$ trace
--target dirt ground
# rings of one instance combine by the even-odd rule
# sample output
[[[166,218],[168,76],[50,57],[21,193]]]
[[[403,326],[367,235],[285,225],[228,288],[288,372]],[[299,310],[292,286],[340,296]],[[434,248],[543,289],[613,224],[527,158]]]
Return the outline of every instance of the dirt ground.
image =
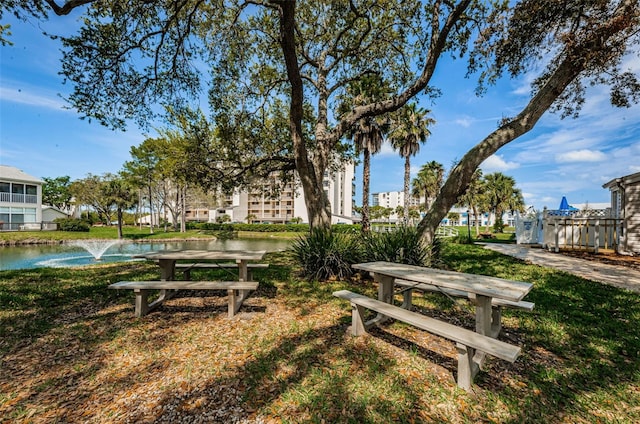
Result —
[[[640,256],[632,256],[616,254],[615,252],[600,252],[597,254],[590,252],[575,250],[561,250],[561,253],[565,255],[583,259],[606,264],[628,267],[640,271]]]

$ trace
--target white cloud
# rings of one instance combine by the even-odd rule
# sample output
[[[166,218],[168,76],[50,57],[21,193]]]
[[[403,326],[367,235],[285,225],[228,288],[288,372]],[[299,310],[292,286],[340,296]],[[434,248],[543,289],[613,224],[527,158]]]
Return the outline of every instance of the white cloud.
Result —
[[[471,126],[473,121],[472,118],[466,117],[462,118],[459,118],[455,120],[455,122],[456,124],[465,128],[467,128]]]
[[[42,94],[36,94],[29,91],[14,87],[1,86],[0,89],[0,100],[3,101],[50,109],[60,111],[66,111],[64,108],[65,102],[55,94],[49,91],[42,90]]]
[[[516,162],[510,162],[506,161],[499,155],[492,155],[483,162],[481,166],[484,172],[501,172],[519,168],[520,164]]]
[[[378,156],[391,156],[389,155],[399,156],[399,153],[395,150],[393,148],[390,143],[386,140],[385,140],[382,145],[380,151],[375,155]]]
[[[603,152],[596,150],[583,149],[581,150],[575,150],[557,154],[555,157],[556,161],[561,163],[576,162],[600,162],[606,160],[607,156]]]

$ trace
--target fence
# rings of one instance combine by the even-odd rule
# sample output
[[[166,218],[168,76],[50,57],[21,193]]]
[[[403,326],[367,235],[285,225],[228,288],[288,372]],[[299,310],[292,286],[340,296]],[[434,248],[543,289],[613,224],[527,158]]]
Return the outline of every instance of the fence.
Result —
[[[623,219],[611,217],[609,208],[602,210],[573,211],[559,210],[546,210],[543,214],[543,226],[544,230],[543,245],[557,252],[561,249],[592,250],[597,254],[600,248],[617,250],[620,243],[620,239],[623,235]]]

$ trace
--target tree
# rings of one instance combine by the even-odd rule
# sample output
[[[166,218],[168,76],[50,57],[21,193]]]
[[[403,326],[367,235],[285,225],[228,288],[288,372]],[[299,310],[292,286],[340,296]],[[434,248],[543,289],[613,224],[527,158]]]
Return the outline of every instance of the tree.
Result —
[[[362,214],[361,229],[364,234],[370,231],[369,215],[370,163],[370,157],[380,151],[384,138],[385,128],[373,117],[360,119],[357,123],[352,136],[356,148],[356,152],[362,152],[363,158],[363,182],[362,205]]]
[[[433,119],[425,117],[429,111],[419,108],[416,103],[411,103],[406,105],[397,112],[392,119],[394,127],[390,135],[390,141],[393,147],[399,151],[401,157],[405,158],[404,175],[404,224],[408,224],[409,217],[410,175],[410,157],[415,155],[419,152],[421,143],[425,143],[430,133],[428,126],[436,123]]]
[[[161,138],[156,139],[148,138],[139,146],[133,146],[130,151],[133,160],[124,163],[124,171],[128,178],[138,187],[145,187],[147,195],[150,219],[149,223],[150,229],[150,233],[153,234],[154,218],[154,200],[153,192],[154,186],[159,176],[159,164],[165,151],[161,146],[165,142]]]
[[[118,2],[70,1],[60,6],[53,2],[9,2],[1,8],[21,16],[46,17],[47,6],[60,16],[88,4],[78,35],[64,38],[63,74],[75,86],[69,100],[80,113],[112,126],[121,126],[131,117],[148,124],[160,104],[179,106],[191,102],[203,85],[199,78],[207,73],[194,67],[195,63],[207,63],[213,71],[209,86],[212,106],[217,114],[238,111],[258,113],[274,99],[287,99],[291,157],[299,174],[312,227],[329,227],[330,218],[322,185],[324,173],[335,154],[345,151],[340,139],[360,119],[395,111],[419,93],[432,96],[438,92],[430,83],[441,55],[448,51],[464,56],[474,33],[478,35],[470,60],[470,72],[480,72],[481,90],[507,72],[512,76],[539,69],[529,102],[515,117],[502,120],[497,129],[472,148],[451,171],[441,191],[418,228],[426,242],[432,239],[438,224],[465,189],[479,165],[499,149],[532,129],[546,110],[561,110],[574,115],[584,100],[584,84],[610,85],[613,105],[626,106],[639,100],[640,85],[634,73],[621,69],[622,59],[638,45],[640,4],[635,0],[601,0],[560,2],[553,0],[490,1],[421,1],[305,2],[270,0],[235,3],[131,1],[124,7]],[[334,100],[351,81],[379,72],[390,85],[394,96],[354,108],[332,123]],[[315,101],[312,138],[305,131],[305,107]]]
[[[53,206],[63,211],[69,211],[72,201],[72,196],[70,190],[70,186],[71,184],[69,176],[62,176],[64,177],[49,178],[43,177],[44,184],[42,186],[42,203]]]
[[[442,185],[444,174],[444,167],[439,163],[435,161],[431,161],[421,167],[417,175],[413,181],[413,195],[419,199],[423,195],[425,199],[425,212],[429,209],[432,199],[436,197],[439,193]]]
[[[115,177],[113,174],[107,173],[101,176],[89,174],[84,179],[80,179],[73,182],[70,187],[70,191],[76,199],[76,203],[90,206],[98,215],[99,220],[106,225],[110,225],[116,204],[113,197],[110,193],[109,184]]]
[[[502,232],[503,226],[502,217],[505,211],[509,210],[514,211],[524,211],[524,202],[521,192],[515,186],[516,184],[514,178],[497,172],[485,176],[483,185],[485,198],[491,212],[494,213],[495,219],[494,229],[498,232]]]
[[[611,89],[611,101],[614,106],[626,107],[640,100],[640,84],[635,73],[621,69],[622,60],[638,44],[640,21],[640,5],[634,0],[579,2],[565,2],[526,0],[515,3],[508,11],[493,12],[482,35],[477,41],[470,63],[470,72],[482,70],[479,91],[486,90],[486,85],[496,82],[506,71],[513,77],[529,71],[543,69],[534,80],[531,99],[515,117],[503,119],[494,131],[469,150],[449,174],[440,195],[418,227],[426,242],[432,239],[440,219],[465,191],[477,167],[497,150],[531,130],[546,111],[562,111],[564,116],[576,116],[585,98],[585,84],[608,85]]]
[[[121,175],[108,175],[106,178],[104,188],[103,188],[105,196],[115,205],[117,217],[118,236],[119,240],[123,238],[123,232],[122,228],[123,222],[123,212],[135,206],[137,198],[135,188],[130,185],[125,177]]]
[[[488,207],[486,207],[486,197],[484,194],[484,183],[482,169],[476,169],[470,182],[464,194],[459,197],[458,204],[468,208],[473,212],[475,224],[476,236],[477,238],[480,233],[480,223],[479,214],[486,209],[488,212]],[[466,219],[470,219],[469,215]]]

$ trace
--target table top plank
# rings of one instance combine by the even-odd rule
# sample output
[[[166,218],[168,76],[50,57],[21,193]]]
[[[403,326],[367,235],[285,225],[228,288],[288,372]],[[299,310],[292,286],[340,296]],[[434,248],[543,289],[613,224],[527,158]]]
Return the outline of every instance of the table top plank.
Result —
[[[504,299],[510,301],[519,302],[534,286],[530,283],[508,280],[496,277],[442,270],[432,268],[388,262],[379,261],[351,265],[356,269],[373,273],[436,286],[464,291],[494,298]]]
[[[134,255],[135,258],[143,258],[151,260],[235,260],[261,260],[267,251],[247,251],[233,250],[223,251],[201,250],[177,250],[175,251],[162,251],[146,253]]]

